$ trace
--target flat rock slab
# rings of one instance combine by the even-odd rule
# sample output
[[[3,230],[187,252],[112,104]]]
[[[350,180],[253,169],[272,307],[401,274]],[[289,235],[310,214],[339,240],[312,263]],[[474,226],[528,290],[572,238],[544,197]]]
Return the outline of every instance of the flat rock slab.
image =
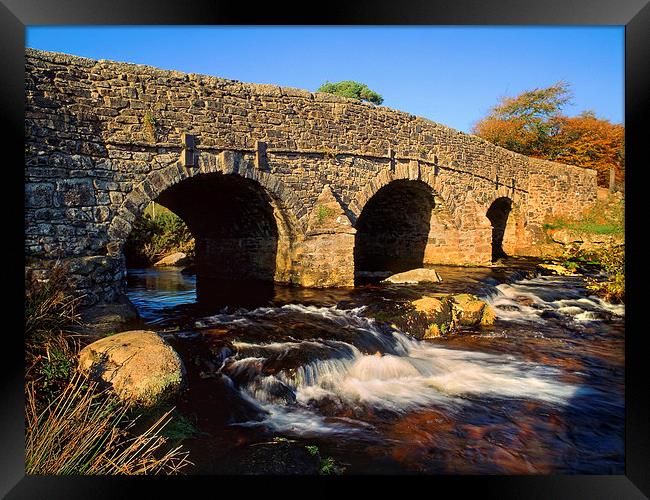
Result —
[[[184,266],[190,263],[186,254],[183,252],[177,252],[166,256],[155,263],[154,266]]]
[[[420,268],[392,275],[381,282],[400,284],[409,284],[425,282],[439,282],[443,280],[434,269]]]
[[[134,330],[116,334],[96,341],[82,349],[79,355],[79,370],[98,382],[110,386],[120,399],[132,402],[145,407],[153,406],[177,394],[184,383],[185,368],[177,353],[159,336],[154,331]]]

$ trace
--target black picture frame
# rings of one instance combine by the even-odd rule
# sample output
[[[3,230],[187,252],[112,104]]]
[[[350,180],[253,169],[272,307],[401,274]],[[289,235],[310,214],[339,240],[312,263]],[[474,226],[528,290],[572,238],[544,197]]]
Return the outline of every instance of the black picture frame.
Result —
[[[422,486],[434,496],[442,485],[457,495],[477,494],[482,498],[540,498],[549,499],[578,498],[648,498],[650,494],[650,435],[649,390],[643,368],[648,357],[641,313],[641,251],[642,217],[643,162],[647,160],[642,132],[650,107],[650,0],[520,0],[370,1],[315,4],[313,11],[305,2],[298,4],[269,2],[265,7],[251,7],[240,2],[212,0],[174,1],[127,0],[0,0],[0,50],[2,90],[0,100],[5,129],[3,136],[5,168],[5,211],[6,232],[12,260],[4,265],[18,286],[7,285],[6,310],[16,322],[5,330],[2,366],[1,444],[0,493],[8,498],[129,498],[132,486],[145,487],[146,497],[188,494],[188,487],[199,487],[210,495],[223,494],[226,481],[247,495],[276,489],[280,494],[323,492],[330,488],[333,494],[352,480],[362,480],[364,488],[379,491],[397,484],[404,492]],[[24,162],[24,54],[26,25],[140,24],[343,25],[614,25],[625,26],[626,225],[628,289],[626,295],[626,434],[625,475],[616,476],[443,476],[295,478],[242,477],[230,478],[192,476],[148,478],[24,476],[24,346],[22,334],[23,271],[12,257],[24,254],[23,201],[24,187],[20,164]],[[19,199],[9,202],[9,194]]]

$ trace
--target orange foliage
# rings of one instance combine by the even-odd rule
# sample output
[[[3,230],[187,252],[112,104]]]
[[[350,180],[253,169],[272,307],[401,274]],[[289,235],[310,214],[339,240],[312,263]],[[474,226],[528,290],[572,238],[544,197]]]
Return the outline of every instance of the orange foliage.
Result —
[[[567,117],[561,113],[561,109],[570,99],[569,85],[563,82],[559,82],[549,87],[524,92],[514,97],[502,97],[486,116],[473,126],[473,133],[497,145],[516,152],[530,156],[597,170],[598,185],[609,186],[610,168],[614,167],[616,184],[624,183],[624,127],[620,124],[614,124],[605,119],[597,118],[593,112],[586,112],[574,117]]]
[[[553,160],[582,167],[595,169],[598,173],[598,185],[609,185],[610,167],[614,167],[616,182],[621,184],[624,179],[624,127],[620,124],[612,124],[609,120],[597,118],[593,113],[584,113],[576,117],[564,118],[559,132],[555,138],[557,145],[557,151]]]

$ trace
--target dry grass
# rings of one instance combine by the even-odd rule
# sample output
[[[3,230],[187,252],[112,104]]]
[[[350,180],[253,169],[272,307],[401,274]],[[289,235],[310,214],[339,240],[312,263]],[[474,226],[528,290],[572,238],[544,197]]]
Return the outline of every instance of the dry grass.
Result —
[[[99,390],[95,384],[90,383],[77,372],[63,391],[43,409],[39,411],[33,383],[28,385],[26,393],[26,470],[27,474],[55,475],[84,474],[88,475],[107,474],[137,475],[142,474],[175,474],[191,463],[180,446],[168,450],[167,439],[159,433],[169,423],[173,409],[165,413],[144,431],[133,435],[129,431],[137,420],[129,417],[131,408],[109,393]]]
[[[67,285],[66,275],[68,271],[65,266],[58,265],[53,268],[47,280],[37,280],[33,279],[26,289],[25,306],[25,333],[28,340],[41,340],[53,332],[67,331],[71,326],[81,323],[77,310],[83,297],[75,296]]]
[[[65,266],[57,265],[52,270],[48,278],[44,280],[33,279],[27,284],[25,300],[26,368],[26,381],[35,383],[37,392],[41,399],[49,399],[53,394],[57,393],[67,384],[80,347],[80,337],[70,331],[73,326],[81,323],[78,308],[83,297],[75,296],[67,284],[66,275],[68,271]]]

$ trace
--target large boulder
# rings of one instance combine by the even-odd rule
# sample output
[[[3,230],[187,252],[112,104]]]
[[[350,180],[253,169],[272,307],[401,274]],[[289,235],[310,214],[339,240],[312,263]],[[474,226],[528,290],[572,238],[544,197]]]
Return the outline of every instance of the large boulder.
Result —
[[[453,334],[459,326],[480,327],[493,325],[497,315],[489,304],[475,296],[470,294],[449,294],[439,293],[437,294],[429,295],[405,304],[405,307],[401,313],[396,312],[385,318],[377,317],[384,322],[387,318],[392,324],[419,339],[429,339]]]
[[[154,266],[164,266],[181,267],[190,264],[190,262],[187,256],[184,252],[176,252],[166,256],[155,263],[154,262]]]
[[[443,280],[434,269],[420,268],[392,275],[381,282],[400,284],[411,284],[425,282],[439,282]]]
[[[101,384],[110,386],[120,399],[145,407],[151,407],[177,394],[184,383],[185,369],[179,356],[164,340],[153,331],[135,330],[116,334],[96,341],[82,349],[79,355],[79,370]]]

